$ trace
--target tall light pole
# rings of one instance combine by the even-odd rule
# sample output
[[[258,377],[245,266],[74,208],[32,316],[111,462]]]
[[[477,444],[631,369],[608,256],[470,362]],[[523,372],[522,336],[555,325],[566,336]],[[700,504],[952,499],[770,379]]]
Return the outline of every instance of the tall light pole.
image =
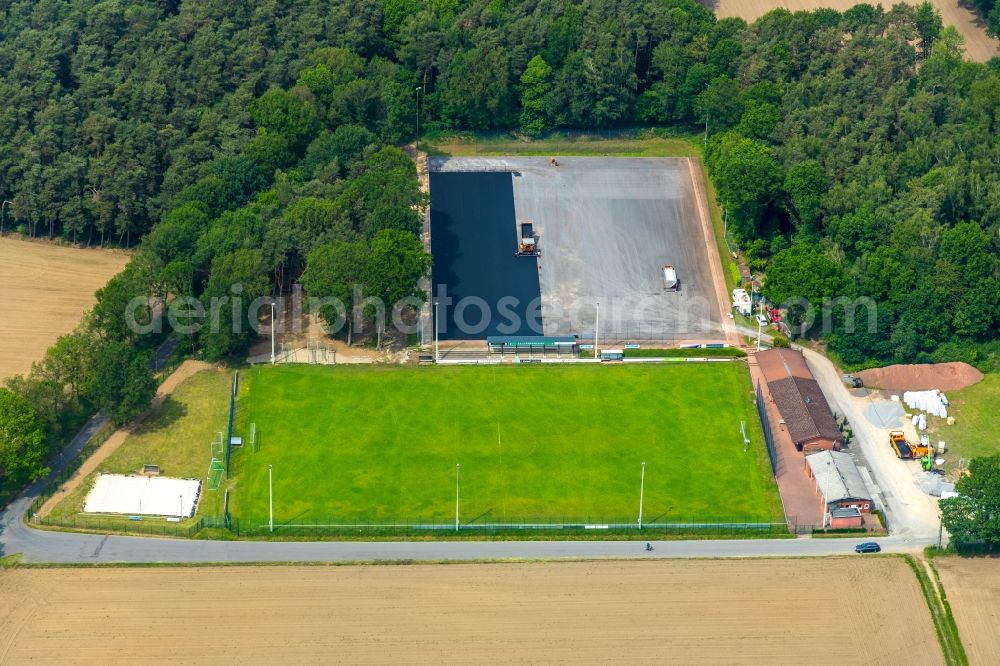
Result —
[[[179,501],[180,499],[179,508],[180,508],[179,517],[183,518],[184,517],[183,504],[183,494],[179,494]]]
[[[760,352],[761,348],[761,341],[762,323],[759,319],[757,323],[758,324],[758,328],[756,346],[756,351]]]
[[[644,494],[644,482],[645,462],[641,462],[641,474],[640,493],[639,510],[638,523],[639,529],[642,529],[643,504]]]
[[[422,86],[418,86],[415,88],[416,100],[416,138],[419,139],[420,109],[420,97],[422,90]]]
[[[271,309],[271,352],[270,361],[272,365],[276,362],[275,351],[275,338],[276,316],[276,310],[275,303],[272,301],[270,305]]]
[[[5,208],[9,205],[13,205],[13,202],[8,200],[3,200],[0,204],[0,237],[3,233],[3,225],[5,217]]]
[[[272,474],[272,465],[270,464],[268,465],[269,487],[269,529],[273,534],[273,497]]]
[[[596,304],[595,330],[594,339],[594,358],[597,359],[598,357],[598,343],[599,321],[599,301],[597,301]]]
[[[434,300],[434,357],[435,363],[437,363],[439,359],[438,326],[438,301]]]
[[[459,531],[459,478],[460,464],[456,463],[456,490],[455,513],[455,528],[456,532]]]

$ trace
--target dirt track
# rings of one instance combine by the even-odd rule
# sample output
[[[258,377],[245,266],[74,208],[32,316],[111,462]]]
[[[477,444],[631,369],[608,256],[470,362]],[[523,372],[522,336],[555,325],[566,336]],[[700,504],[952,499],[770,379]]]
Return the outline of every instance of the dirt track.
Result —
[[[958,627],[961,638],[971,665],[982,664],[995,664],[1000,651],[1000,633],[997,629],[1000,624],[1000,560],[987,558],[973,559],[950,557],[935,559],[935,565],[938,570]]]
[[[957,0],[931,0],[932,4],[940,11],[944,24],[955,26],[964,39],[967,57],[975,61],[983,62],[998,54],[998,41],[986,35],[984,25],[975,12],[959,4]],[[809,11],[821,8],[830,8],[843,11],[859,3],[862,0],[705,0],[704,4],[713,9],[720,18],[736,16],[752,21],[775,8],[783,8],[792,11]],[[900,0],[917,6],[923,0]],[[895,2],[882,2],[887,11]],[[872,0],[869,4],[879,4]]]
[[[681,663],[940,664],[942,660],[927,610],[912,573],[902,560],[846,558],[813,560],[613,562],[412,566],[35,570],[0,570],[0,663],[267,663],[608,663]]]
[[[21,241],[10,238],[0,238],[0,282],[3,286],[5,312],[4,339],[0,347],[0,380],[29,371],[32,361],[38,361],[59,336],[70,332],[77,326],[84,311],[94,303],[94,292],[125,266],[130,257],[124,252],[66,247],[46,243]]]

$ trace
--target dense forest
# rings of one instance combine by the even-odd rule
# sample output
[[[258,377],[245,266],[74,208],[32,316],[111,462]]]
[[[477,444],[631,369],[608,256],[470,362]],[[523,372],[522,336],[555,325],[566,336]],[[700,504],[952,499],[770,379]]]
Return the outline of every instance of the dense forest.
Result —
[[[971,4],[978,10],[986,25],[987,33],[995,37],[1000,37],[1000,7],[995,0],[972,0]]]
[[[294,281],[319,294],[339,295],[355,282],[384,297],[417,296],[412,282],[429,264],[417,234],[424,205],[413,162],[400,147],[422,133],[462,130],[510,130],[534,137],[562,129],[652,126],[705,131],[707,162],[729,225],[755,273],[766,272],[765,292],[774,301],[844,296],[877,302],[878,331],[848,328],[842,307],[834,308],[826,340],[847,364],[956,359],[994,365],[1000,336],[1000,60],[980,64],[963,61],[961,39],[929,5],[791,13],[777,9],[750,25],[738,19],[719,19],[694,0],[283,0],[233,2],[161,0],[8,0],[0,3],[0,230],[86,243],[137,247],[131,266],[101,291],[95,311],[77,334],[104,344],[142,345],[124,323],[125,304],[136,295],[199,298],[226,295],[238,281],[247,297],[287,292]],[[69,369],[47,359],[16,392],[27,395],[36,382],[91,387],[97,352]],[[195,342],[208,359],[243,352],[253,337],[246,333],[203,333]]]

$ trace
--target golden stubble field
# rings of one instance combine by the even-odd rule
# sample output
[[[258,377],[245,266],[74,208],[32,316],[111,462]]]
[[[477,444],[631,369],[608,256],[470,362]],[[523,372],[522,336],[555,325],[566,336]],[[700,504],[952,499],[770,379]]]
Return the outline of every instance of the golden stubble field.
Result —
[[[903,560],[895,558],[831,558],[778,560],[620,561],[389,566],[72,569],[0,569],[0,663],[188,664],[473,663],[892,664],[941,664],[942,658],[927,608],[912,572]]]
[[[984,25],[977,14],[972,10],[962,5],[956,0],[931,0],[932,4],[940,11],[944,25],[953,25],[964,38],[967,57],[975,61],[984,62],[997,55],[999,42],[986,34]],[[828,8],[843,11],[861,2],[861,0],[706,0],[704,4],[714,10],[720,18],[736,16],[751,21],[776,8],[783,8],[793,12],[798,11],[810,11],[821,8]],[[868,0],[868,4],[881,4],[888,10],[896,2],[892,1],[877,2],[873,0]],[[922,0],[899,0],[914,5],[921,4]]]
[[[39,360],[59,336],[70,332],[77,326],[83,313],[95,303],[94,293],[127,264],[130,256],[120,251],[76,248],[9,238],[0,238],[0,292],[3,296],[4,318],[4,339],[0,347],[0,382],[8,377],[27,372],[33,361]]]
[[[971,665],[983,665],[996,664],[1000,653],[1000,559],[988,558],[966,559],[955,557],[934,560],[956,621],[962,641]]]

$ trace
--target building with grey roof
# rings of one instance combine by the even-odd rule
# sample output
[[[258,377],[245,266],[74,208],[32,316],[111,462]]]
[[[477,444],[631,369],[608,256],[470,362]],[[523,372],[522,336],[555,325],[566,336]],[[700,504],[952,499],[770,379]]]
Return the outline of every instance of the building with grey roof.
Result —
[[[837,451],[822,451],[806,456],[805,462],[808,475],[814,482],[815,488],[823,507],[826,518],[832,516],[835,510],[852,508],[864,514],[869,513],[872,507],[872,498],[862,477],[854,461],[848,454]]]

